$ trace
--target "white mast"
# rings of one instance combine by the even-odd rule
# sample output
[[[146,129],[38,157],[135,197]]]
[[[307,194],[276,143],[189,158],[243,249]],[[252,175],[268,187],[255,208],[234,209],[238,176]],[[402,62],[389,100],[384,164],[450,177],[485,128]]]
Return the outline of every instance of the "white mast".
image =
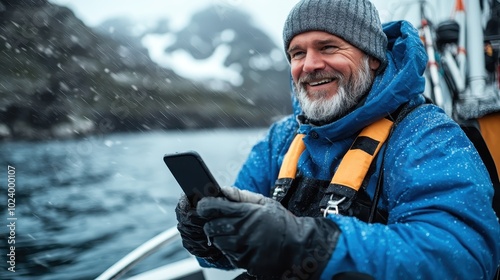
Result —
[[[467,59],[469,70],[468,78],[470,91],[464,95],[465,99],[482,99],[484,96],[484,90],[486,78],[485,62],[483,50],[484,48],[484,37],[481,22],[479,2],[476,0],[467,0],[467,10],[468,18],[466,22],[467,41],[466,44],[468,52]]]
[[[459,36],[457,54],[457,58],[458,66],[460,73],[460,79],[461,83],[458,87],[460,93],[464,90],[466,82],[466,62],[467,64],[466,57],[466,29],[465,10],[464,5],[462,0],[456,0],[455,7],[454,16],[456,21],[459,25]]]
[[[465,91],[459,95],[459,103],[457,104],[456,111],[459,117],[463,119],[475,119],[483,116],[490,112],[499,110],[500,104],[497,91],[495,87],[487,86],[487,75],[485,67],[484,48],[484,39],[481,12],[478,0],[467,0],[465,9],[466,11],[466,34],[467,64],[468,71],[467,78],[467,87]]]

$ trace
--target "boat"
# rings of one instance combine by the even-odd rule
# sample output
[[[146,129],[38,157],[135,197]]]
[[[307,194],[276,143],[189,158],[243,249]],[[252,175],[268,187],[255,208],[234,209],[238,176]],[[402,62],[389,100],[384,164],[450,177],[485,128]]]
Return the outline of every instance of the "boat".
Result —
[[[428,1],[420,0],[411,2],[411,4],[420,4],[421,24],[419,30],[429,58],[429,63],[425,73],[427,84],[425,95],[444,110],[448,115],[460,123],[475,122],[488,115],[496,115],[497,127],[500,127],[500,67],[499,62],[500,54],[500,5],[499,1],[477,0],[456,0],[452,18],[441,21],[437,24],[430,20],[426,12]],[[161,266],[155,269],[127,278],[134,280],[156,279],[199,280],[209,280],[232,279],[245,270],[224,271],[212,268],[201,268],[194,256],[185,259]],[[100,275],[96,280],[118,279],[139,262],[162,247],[180,241],[180,236],[177,230],[175,226],[159,234],[124,257]],[[497,166],[500,166],[500,159],[498,156],[495,160]],[[487,28],[483,28],[484,22]]]

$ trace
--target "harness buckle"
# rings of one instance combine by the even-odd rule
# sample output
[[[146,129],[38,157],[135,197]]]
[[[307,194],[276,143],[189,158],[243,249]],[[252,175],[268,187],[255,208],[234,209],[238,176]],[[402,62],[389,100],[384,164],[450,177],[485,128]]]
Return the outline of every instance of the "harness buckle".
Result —
[[[337,200],[333,200],[333,193],[330,197],[329,202],[328,200],[326,209],[323,209],[322,207],[321,211],[323,212],[323,217],[327,217],[327,215],[332,214],[339,214],[339,209],[338,205],[343,202],[346,198],[347,197],[342,197],[341,199]]]
[[[286,192],[285,188],[281,186],[277,186],[274,190],[274,191],[272,196],[274,200],[278,200],[284,197],[284,196]]]

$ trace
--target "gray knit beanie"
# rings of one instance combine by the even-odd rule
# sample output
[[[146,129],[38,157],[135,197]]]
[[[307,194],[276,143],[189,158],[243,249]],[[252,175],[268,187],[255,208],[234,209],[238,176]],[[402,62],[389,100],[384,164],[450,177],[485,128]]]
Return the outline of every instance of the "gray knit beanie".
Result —
[[[293,37],[301,33],[309,31],[323,31],[342,38],[346,41],[370,55],[378,59],[381,63],[379,70],[384,68],[387,62],[386,56],[387,38],[382,28],[378,12],[373,4],[368,0],[302,0],[295,5],[290,12],[285,22],[283,33],[284,47],[286,52]],[[286,58],[290,61],[288,53]]]

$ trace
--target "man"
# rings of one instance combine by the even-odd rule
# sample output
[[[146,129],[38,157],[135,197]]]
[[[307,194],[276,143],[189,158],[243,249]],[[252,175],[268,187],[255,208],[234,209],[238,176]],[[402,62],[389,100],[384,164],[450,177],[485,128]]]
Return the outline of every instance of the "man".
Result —
[[[225,198],[203,198],[195,209],[191,209],[185,197],[181,198],[176,211],[184,246],[197,257],[202,265],[228,269],[238,267],[259,279],[440,279],[492,279],[500,260],[500,228],[491,204],[493,189],[487,172],[477,153],[458,125],[436,106],[423,104],[424,73],[427,57],[416,30],[407,22],[393,22],[382,26],[375,7],[367,0],[302,0],[292,9],[285,23],[283,35],[285,51],[290,62],[293,82],[295,114],[272,125],[266,137],[253,148],[235,183],[236,188],[223,188]]]

